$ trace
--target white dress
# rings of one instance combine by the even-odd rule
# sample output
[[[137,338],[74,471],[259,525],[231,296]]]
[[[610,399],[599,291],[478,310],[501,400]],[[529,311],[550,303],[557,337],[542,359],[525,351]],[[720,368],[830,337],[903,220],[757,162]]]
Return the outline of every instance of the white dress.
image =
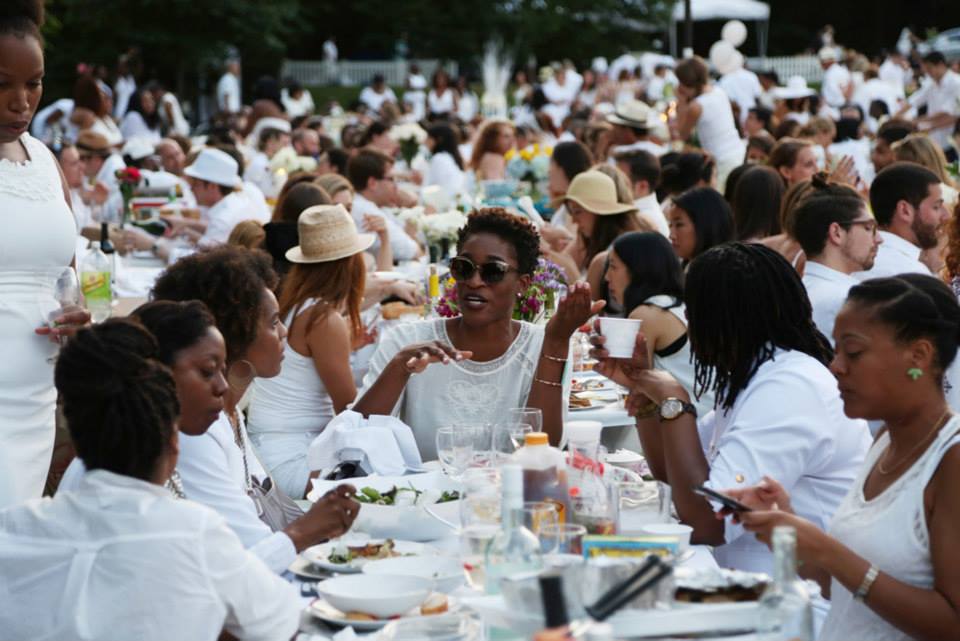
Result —
[[[439,426],[469,423],[499,423],[511,408],[525,407],[541,350],[544,334],[544,328],[522,321],[520,332],[503,355],[491,361],[479,362],[470,360],[445,364],[431,364],[424,372],[411,376],[393,412],[412,428],[423,460],[436,460],[435,432]],[[358,398],[373,384],[396,353],[409,345],[429,341],[439,341],[452,345],[446,330],[446,319],[438,319],[400,324],[385,333],[364,379],[364,390]]]
[[[54,417],[56,400],[51,359],[57,353],[56,345],[34,332],[58,306],[53,297],[54,285],[61,271],[70,264],[75,251],[76,225],[65,199],[60,176],[52,154],[40,141],[25,133],[21,139],[30,159],[21,164],[0,159],[0,214],[3,218],[3,230],[0,234],[0,355],[0,446],[8,463],[0,469],[0,489],[0,507],[39,497],[44,487],[54,442]]]
[[[311,357],[299,353],[287,342],[284,348],[284,358],[280,374],[272,378],[258,378],[254,380],[252,396],[249,408],[248,433],[259,457],[275,481],[287,495],[296,498],[303,497],[310,471],[307,459],[307,449],[312,440],[320,433],[335,414],[333,403]],[[288,328],[297,315],[302,315],[315,304],[314,298],[309,300],[288,315],[284,322]]]
[[[724,185],[728,174],[734,168],[742,163],[745,155],[745,146],[737,131],[729,96],[718,86],[714,86],[710,91],[700,94],[695,101],[701,105],[702,111],[696,126],[701,147],[717,160],[717,185]]]
[[[890,442],[888,432],[882,433],[869,452],[860,473],[848,494],[838,508],[828,531],[831,536],[841,541],[854,552],[876,565],[880,571],[906,584],[923,589],[931,589],[935,583],[924,503],[924,492],[947,450],[960,443],[960,416],[949,421],[923,455],[893,484],[872,500],[865,500],[863,490],[866,477]],[[873,641],[905,641],[912,638],[884,620],[864,604],[856,601],[845,587],[833,579],[831,590],[831,608],[819,638],[823,641],[857,639],[869,639]]]

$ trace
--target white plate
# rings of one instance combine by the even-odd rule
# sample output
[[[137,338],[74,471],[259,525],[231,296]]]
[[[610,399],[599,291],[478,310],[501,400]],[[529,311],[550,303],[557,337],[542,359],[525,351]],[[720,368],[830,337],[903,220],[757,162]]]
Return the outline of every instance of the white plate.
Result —
[[[362,558],[354,559],[345,564],[332,563],[327,560],[332,551],[339,545],[341,541],[331,541],[304,549],[300,557],[314,566],[323,570],[345,574],[360,573],[364,564],[373,559],[366,559]],[[395,539],[394,553],[405,556],[431,556],[439,553],[435,548],[417,542]],[[362,545],[366,542],[383,542],[383,539],[364,539],[359,538],[344,541],[347,545],[354,546]]]
[[[325,601],[322,597],[318,597],[308,606],[307,611],[315,617],[327,623],[339,626],[349,626],[359,631],[369,631],[378,630],[397,618],[370,620],[357,620],[347,619],[344,613],[338,610]],[[448,608],[443,614],[456,611],[461,605],[455,597],[447,596]],[[418,606],[399,618],[423,618]]]
[[[299,577],[314,580],[324,580],[332,577],[330,571],[319,569],[301,556],[297,556],[288,568],[288,571]]]

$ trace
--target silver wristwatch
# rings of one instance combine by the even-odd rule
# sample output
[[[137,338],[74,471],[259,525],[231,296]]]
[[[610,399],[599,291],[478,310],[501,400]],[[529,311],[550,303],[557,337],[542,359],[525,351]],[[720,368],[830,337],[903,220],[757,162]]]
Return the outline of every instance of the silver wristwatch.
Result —
[[[659,414],[661,421],[671,421],[676,419],[684,413],[690,413],[696,420],[697,416],[696,407],[691,403],[687,403],[676,397],[667,397],[661,404],[659,410]]]

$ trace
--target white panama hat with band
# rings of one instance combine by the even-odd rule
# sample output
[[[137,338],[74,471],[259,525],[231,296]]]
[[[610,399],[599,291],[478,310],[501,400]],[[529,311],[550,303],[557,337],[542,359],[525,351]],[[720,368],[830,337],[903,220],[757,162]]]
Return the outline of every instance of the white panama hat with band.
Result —
[[[606,119],[608,123],[639,129],[652,129],[661,123],[658,113],[653,109],[643,102],[638,100],[630,100],[618,106],[613,114],[607,115]]]
[[[222,150],[210,148],[206,148],[201,151],[192,164],[184,169],[185,175],[196,179],[232,188],[238,188],[242,186],[242,181],[239,175],[239,167],[236,160]]]
[[[285,255],[290,262],[304,264],[331,262],[357,254],[369,248],[375,242],[375,235],[366,233],[362,234],[358,233],[353,218],[341,204],[335,205],[318,205],[308,208],[301,213],[298,219],[298,231],[300,244],[288,250]]]
[[[571,182],[566,194],[555,202],[573,201],[588,212],[598,215],[612,215],[637,211],[633,204],[620,203],[617,199],[616,185],[612,178],[599,171],[589,170],[576,175]]]

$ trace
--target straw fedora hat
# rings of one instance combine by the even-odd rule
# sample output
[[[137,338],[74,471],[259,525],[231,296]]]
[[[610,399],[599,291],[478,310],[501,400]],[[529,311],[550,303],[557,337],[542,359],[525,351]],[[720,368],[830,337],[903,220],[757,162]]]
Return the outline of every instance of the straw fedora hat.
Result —
[[[299,244],[286,252],[285,256],[291,263],[318,263],[335,261],[362,252],[371,246],[376,238],[373,234],[358,234],[355,224],[351,216],[341,204],[335,205],[319,205],[308,208],[301,213],[298,219]]]
[[[599,215],[612,215],[636,211],[636,207],[631,204],[624,204],[617,201],[616,186],[612,178],[599,171],[589,170],[576,175],[571,182],[565,195],[556,201],[558,204],[568,200],[576,203],[587,211]]]
[[[640,129],[651,129],[657,126],[660,122],[659,114],[654,110],[643,102],[638,100],[631,100],[618,106],[613,114],[608,115],[606,118],[607,122],[616,125],[620,125]]]

